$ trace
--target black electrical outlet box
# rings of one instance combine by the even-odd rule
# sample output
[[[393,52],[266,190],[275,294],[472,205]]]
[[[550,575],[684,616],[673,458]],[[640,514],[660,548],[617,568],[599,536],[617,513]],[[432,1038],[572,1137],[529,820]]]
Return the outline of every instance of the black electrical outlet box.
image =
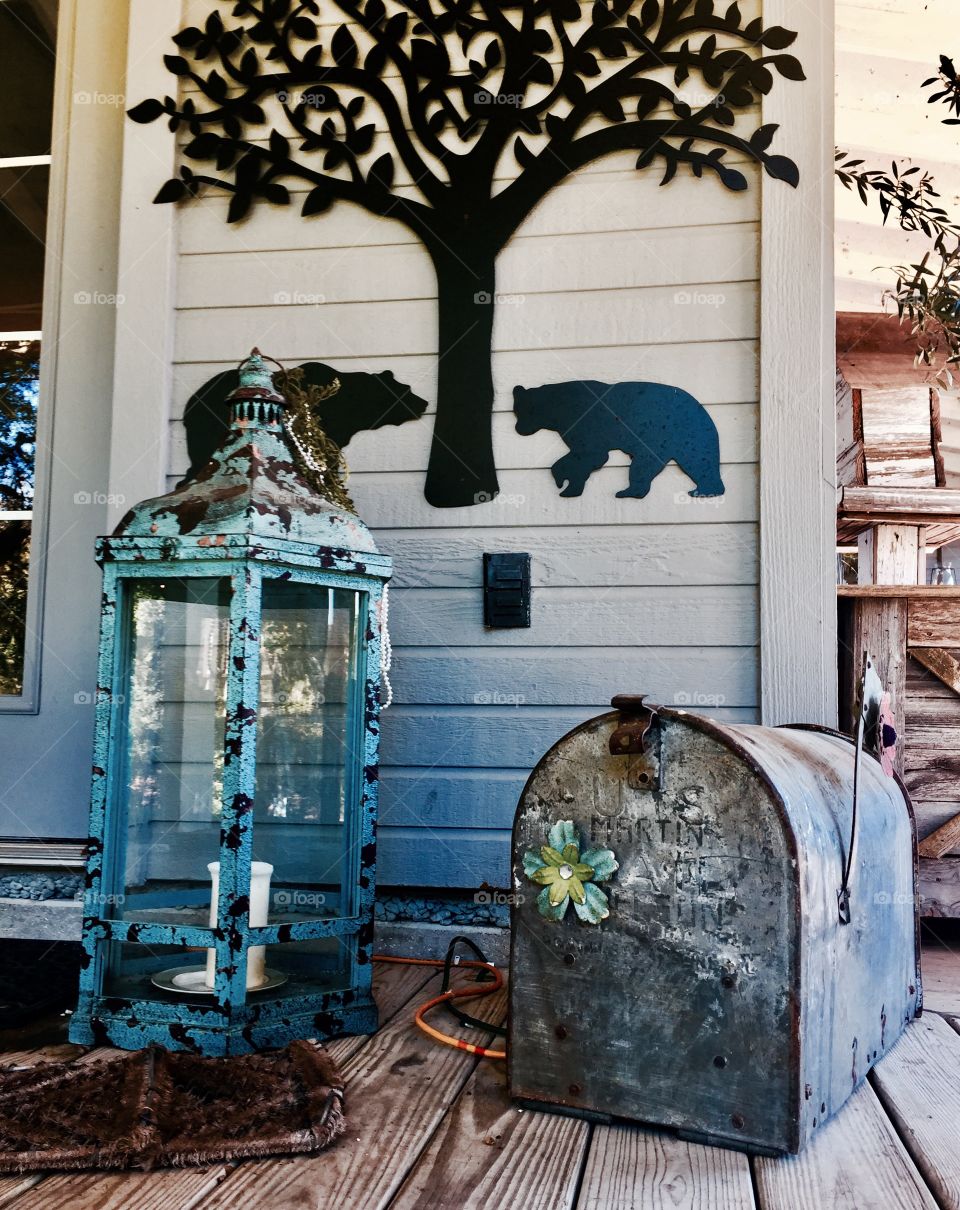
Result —
[[[489,628],[530,628],[531,557],[528,553],[484,553],[484,625]]]

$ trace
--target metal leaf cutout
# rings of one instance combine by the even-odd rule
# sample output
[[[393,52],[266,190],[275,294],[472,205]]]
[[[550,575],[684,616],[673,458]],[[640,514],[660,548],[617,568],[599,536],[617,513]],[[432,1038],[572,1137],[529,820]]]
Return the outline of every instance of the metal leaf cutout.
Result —
[[[239,223],[257,206],[286,204],[292,184],[308,187],[301,215],[320,215],[344,199],[405,224],[424,245],[435,266],[439,299],[439,371],[437,411],[424,495],[439,508],[490,502],[499,491],[492,442],[493,381],[490,363],[498,255],[536,204],[569,174],[614,151],[636,150],[639,170],[659,164],[664,185],[687,167],[696,179],[711,175],[732,191],[748,188],[748,176],[725,156],[758,165],[772,179],[796,186],[798,169],[788,156],[770,151],[776,127],[740,128],[777,79],[804,80],[800,61],[786,51],[797,35],[782,27],[744,19],[736,2],[721,12],[711,0],[677,3],[672,0],[513,0],[389,0],[225,0],[203,25],[182,29],[165,63],[184,88],[179,95],[141,101],[129,114],[143,124],[165,118],[173,131],[185,125],[193,137],[187,155],[210,168],[173,177],[157,194],[157,202],[183,201],[211,189],[232,194],[227,219]],[[264,142],[259,126],[270,102],[279,102],[285,125]],[[515,162],[518,175],[497,192],[493,174],[504,158]],[[320,22],[335,29],[326,45]]]

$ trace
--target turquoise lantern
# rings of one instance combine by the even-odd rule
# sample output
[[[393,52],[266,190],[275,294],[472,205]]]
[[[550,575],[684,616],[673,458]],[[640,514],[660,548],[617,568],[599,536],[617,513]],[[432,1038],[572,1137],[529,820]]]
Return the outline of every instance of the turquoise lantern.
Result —
[[[301,1038],[374,1031],[378,1022],[371,987],[381,662],[388,562],[356,515],[318,495],[299,471],[285,407],[262,357],[254,350],[230,399],[231,427],[208,464],[165,495],[134,506],[111,537],[98,540],[97,557],[103,568],[103,594],[80,997],[70,1030],[72,1041],[135,1048],[153,1043],[209,1055],[244,1053]]]

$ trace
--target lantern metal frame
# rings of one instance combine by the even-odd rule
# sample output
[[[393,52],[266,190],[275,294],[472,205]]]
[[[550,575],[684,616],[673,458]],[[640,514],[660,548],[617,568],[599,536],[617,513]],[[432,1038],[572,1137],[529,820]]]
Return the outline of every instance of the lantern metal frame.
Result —
[[[72,1042],[110,1044],[129,1049],[154,1044],[211,1055],[246,1053],[303,1038],[375,1031],[378,1017],[371,989],[378,770],[382,604],[391,561],[375,551],[344,549],[260,533],[119,534],[97,542],[97,557],[104,571],[80,994],[69,1032]],[[162,578],[230,578],[223,772],[220,805],[218,925],[214,928],[117,918],[111,907],[124,892],[123,798],[122,699],[130,652],[124,595],[127,584]],[[353,653],[359,658],[348,721],[362,757],[352,761],[343,860],[355,874],[353,882],[342,874],[341,912],[336,918],[308,919],[251,928],[249,914],[260,675],[261,592],[268,577],[362,593]],[[216,950],[214,994],[202,1000],[127,998],[104,990],[109,947],[115,942]],[[346,947],[349,965],[342,989],[280,998],[271,992],[246,989],[247,949],[335,937]],[[361,523],[352,518],[354,532],[363,532]]]

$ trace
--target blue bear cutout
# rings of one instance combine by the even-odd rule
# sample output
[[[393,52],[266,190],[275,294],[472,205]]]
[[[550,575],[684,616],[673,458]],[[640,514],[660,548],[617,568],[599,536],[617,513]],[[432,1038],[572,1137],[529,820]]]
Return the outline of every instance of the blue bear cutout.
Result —
[[[611,452],[619,449],[630,456],[629,483],[617,496],[643,498],[649,493],[653,479],[673,460],[694,482],[693,497],[721,496],[726,491],[720,475],[719,439],[715,424],[706,409],[693,396],[679,388],[659,383],[635,382],[612,384],[584,380],[513,389],[517,433],[528,436],[542,429],[556,430],[570,449],[551,468],[562,497],[580,496],[591,474],[606,464]]]

